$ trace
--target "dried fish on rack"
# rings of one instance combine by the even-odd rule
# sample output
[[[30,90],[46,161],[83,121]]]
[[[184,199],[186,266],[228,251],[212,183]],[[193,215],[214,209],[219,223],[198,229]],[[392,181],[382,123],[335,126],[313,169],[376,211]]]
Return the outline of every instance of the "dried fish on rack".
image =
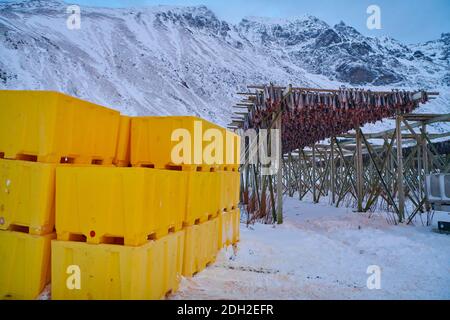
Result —
[[[286,152],[309,146],[326,138],[342,134],[350,130],[367,123],[371,123],[400,114],[410,113],[422,103],[428,102],[429,94],[422,90],[415,91],[393,90],[389,92],[376,92],[368,90],[348,88],[343,87],[337,90],[305,89],[293,89],[286,95],[283,88],[269,85],[256,90],[256,94],[253,100],[254,104],[250,109],[246,119],[243,124],[243,128],[268,128],[275,114],[282,110],[282,130],[283,152]]]

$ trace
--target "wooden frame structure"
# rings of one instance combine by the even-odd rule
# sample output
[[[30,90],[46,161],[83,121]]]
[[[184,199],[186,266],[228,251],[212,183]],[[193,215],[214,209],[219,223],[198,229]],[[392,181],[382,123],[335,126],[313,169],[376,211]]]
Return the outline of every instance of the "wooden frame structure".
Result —
[[[450,138],[450,133],[432,134],[427,132],[427,126],[440,122],[450,122],[450,115],[420,114],[397,112],[394,117],[396,125],[394,129],[376,133],[363,133],[358,124],[349,132],[330,137],[325,140],[295,149],[285,149],[280,160],[282,165],[276,175],[267,176],[262,174],[262,164],[248,162],[249,154],[257,152],[257,147],[244,142],[243,157],[244,161],[241,166],[242,184],[241,188],[243,203],[247,210],[249,221],[257,219],[272,222],[282,223],[282,197],[285,195],[293,197],[296,193],[300,200],[310,193],[314,202],[318,202],[322,197],[328,197],[330,202],[337,206],[344,205],[351,206],[361,213],[381,209],[393,212],[389,220],[393,223],[404,222],[411,223],[418,213],[429,212],[430,208],[426,198],[425,185],[425,174],[450,171],[449,155],[440,153],[435,146],[436,141]],[[244,129],[243,124],[255,102],[253,93],[245,93],[246,98],[235,107],[239,110],[228,128],[239,131]],[[281,128],[283,108],[279,108],[264,124],[264,128]],[[285,89],[284,94],[288,96],[289,92]],[[426,93],[431,96],[438,93]]]

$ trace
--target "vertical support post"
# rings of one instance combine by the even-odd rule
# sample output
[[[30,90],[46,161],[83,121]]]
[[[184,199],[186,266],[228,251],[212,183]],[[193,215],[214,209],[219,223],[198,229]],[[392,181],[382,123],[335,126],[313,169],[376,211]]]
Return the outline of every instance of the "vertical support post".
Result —
[[[335,137],[332,137],[331,140],[330,147],[331,145],[330,155],[331,165],[330,180],[331,188],[332,200],[332,204],[336,203],[335,202],[335,179],[336,175],[335,168],[334,147],[334,141]]]
[[[299,200],[302,200],[302,182],[303,184],[302,177],[302,158],[303,148],[302,151],[299,147],[298,152],[298,188]]]
[[[316,163],[315,148],[315,144],[313,144],[312,151],[312,180],[313,198],[313,202],[316,203],[317,203],[316,198]]]
[[[397,114],[396,121],[396,131],[397,153],[397,192],[398,196],[399,222],[403,222],[405,213],[405,198],[403,180],[403,164],[402,141],[402,135],[401,128],[402,116]]]
[[[245,167],[245,177],[246,175],[245,182],[244,200],[245,206],[246,204],[247,218],[247,226],[250,222],[250,214],[255,213],[248,210],[249,208],[250,200],[251,195],[249,190],[250,190],[252,184],[251,179],[251,172],[248,164],[246,162]]]
[[[421,133],[422,151],[422,155],[423,175],[423,179],[422,181],[424,185],[425,183],[426,175],[430,174],[429,170],[428,149],[428,142],[426,138],[426,124],[422,123]],[[425,208],[427,212],[431,210],[430,203],[429,205],[427,191],[425,191],[425,199],[426,197],[425,204]]]
[[[417,165],[418,185],[419,198],[421,201],[424,197],[424,184],[422,168],[422,163],[421,159],[422,155],[421,154],[422,144],[422,140],[421,136],[417,136],[416,146],[417,150]],[[423,212],[423,206],[421,203],[419,208],[420,212]]]
[[[283,157],[282,152],[282,115],[281,110],[276,121],[276,128],[281,132],[279,132],[278,155],[279,166],[277,174],[277,187],[276,185],[277,191],[277,223],[282,225],[283,221],[283,208],[282,175],[282,161]]]
[[[358,201],[357,208],[358,212],[363,212],[363,201],[364,193],[363,195],[364,189],[363,191],[364,184],[363,186],[364,181],[363,174],[363,166],[362,147],[362,143],[361,130],[358,126],[356,129],[356,172],[357,178],[356,176],[357,181],[356,185],[357,189],[357,203]]]
[[[430,173],[429,168],[428,149],[428,143],[426,139],[426,124],[422,124],[422,141],[423,141],[422,145],[423,151],[422,150],[423,158],[423,163],[424,171],[425,175],[426,175]]]
[[[290,152],[289,151],[288,155],[287,180],[286,184],[287,186],[288,192],[288,196],[292,198],[293,196],[292,188],[292,184],[293,174],[291,174],[291,170],[293,165],[292,153]]]
[[[394,157],[394,153],[393,148],[389,154],[389,170],[388,175],[390,178],[390,184],[391,192],[392,194],[396,194],[396,179],[394,175],[395,175],[395,168]],[[395,139],[394,135],[391,139]]]

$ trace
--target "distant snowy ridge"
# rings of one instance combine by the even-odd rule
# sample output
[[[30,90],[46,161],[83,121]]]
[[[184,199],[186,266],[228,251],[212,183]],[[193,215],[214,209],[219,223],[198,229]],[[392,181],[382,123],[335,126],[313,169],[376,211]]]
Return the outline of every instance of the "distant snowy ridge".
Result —
[[[220,20],[206,6],[190,7],[163,6],[120,9],[81,7],[81,30],[66,29],[67,3],[48,0],[31,1],[0,2],[0,89],[39,89],[56,90],[114,108],[131,115],[197,115],[225,125],[229,122],[233,104],[240,98],[234,93],[246,90],[246,85],[269,83],[336,88],[342,85],[349,87],[375,87],[381,90],[393,88],[418,89],[432,89],[441,92],[439,98],[423,107],[419,112],[450,113],[450,73],[449,58],[450,34],[443,34],[441,38],[422,44],[406,45],[390,38],[376,38],[366,37],[344,23],[333,26],[309,15],[296,19],[246,18],[235,25]],[[387,124],[372,126],[374,130],[385,128]],[[449,127],[441,126],[436,131],[448,131]]]

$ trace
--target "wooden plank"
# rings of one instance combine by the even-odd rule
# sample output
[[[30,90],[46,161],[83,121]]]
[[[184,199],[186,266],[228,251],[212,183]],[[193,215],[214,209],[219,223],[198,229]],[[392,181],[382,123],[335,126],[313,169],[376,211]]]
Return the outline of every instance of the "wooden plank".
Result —
[[[357,184],[356,182],[357,192],[357,208],[358,212],[363,212],[363,205],[362,207],[364,194],[363,195],[364,190],[363,165],[362,148],[361,135],[361,131],[359,127],[357,127],[356,130],[356,156],[355,160],[356,168],[356,176]]]
[[[279,167],[277,174],[277,223],[282,225],[283,221],[283,205],[282,182],[282,156],[283,158],[282,151],[282,134],[281,136],[282,128],[282,116],[281,112],[280,112],[277,118],[276,123],[276,128],[280,130],[278,147]]]
[[[403,222],[405,213],[405,197],[403,181],[404,177],[403,176],[403,162],[402,145],[401,124],[402,120],[402,116],[398,115],[396,119],[396,131],[397,153],[397,192],[398,196],[399,222]]]
[[[292,87],[290,88],[294,91],[319,92],[332,93],[336,93],[341,91],[338,89],[330,89],[318,88],[296,87]],[[247,88],[249,89],[253,89],[264,90],[264,89],[269,86],[263,85],[248,85]],[[390,94],[393,92],[391,91],[371,91],[371,93],[376,94]],[[287,86],[271,86],[275,89],[277,89],[286,90]],[[427,92],[428,96],[432,96],[439,95],[439,92]],[[353,88],[344,88],[348,90]]]

